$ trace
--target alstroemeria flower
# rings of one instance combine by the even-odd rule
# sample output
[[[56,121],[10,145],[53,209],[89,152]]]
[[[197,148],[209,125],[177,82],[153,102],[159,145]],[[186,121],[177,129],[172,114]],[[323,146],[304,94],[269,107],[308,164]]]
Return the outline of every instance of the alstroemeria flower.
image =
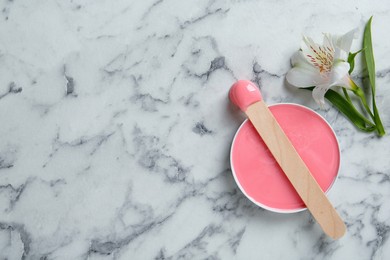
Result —
[[[293,68],[287,73],[286,78],[289,83],[297,87],[315,87],[312,93],[314,100],[323,108],[325,103],[324,96],[328,89],[334,86],[339,86],[347,88],[352,88],[353,86],[348,73],[350,66],[347,60],[355,32],[354,30],[342,36],[333,36],[329,34],[324,34],[323,45],[316,44],[310,37],[303,37],[303,43],[300,50],[292,57],[291,61]]]

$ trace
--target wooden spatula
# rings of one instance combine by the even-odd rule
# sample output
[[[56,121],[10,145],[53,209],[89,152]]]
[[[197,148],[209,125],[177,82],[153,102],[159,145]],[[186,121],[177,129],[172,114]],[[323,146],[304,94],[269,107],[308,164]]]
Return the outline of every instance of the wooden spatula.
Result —
[[[318,184],[286,135],[262,99],[261,93],[254,83],[244,80],[240,80],[231,87],[229,94],[230,100],[242,110],[247,116],[271,152],[277,162],[309,210],[321,227],[325,233],[334,239],[337,239],[343,236],[346,230],[346,226]]]

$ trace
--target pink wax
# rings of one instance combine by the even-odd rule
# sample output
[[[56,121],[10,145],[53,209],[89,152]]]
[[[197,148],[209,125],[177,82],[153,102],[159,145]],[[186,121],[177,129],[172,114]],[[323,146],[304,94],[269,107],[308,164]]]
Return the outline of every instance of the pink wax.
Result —
[[[242,192],[251,200],[256,204],[266,209],[278,212],[297,212],[305,209],[306,207],[262,140],[249,120],[246,120],[238,130],[234,138],[231,150],[231,165],[233,174],[236,181]],[[278,104],[269,107],[274,116],[321,187],[326,192],[330,188],[337,177],[340,161],[340,153],[337,139],[332,129],[326,121],[319,115],[313,111],[303,106],[292,104]]]

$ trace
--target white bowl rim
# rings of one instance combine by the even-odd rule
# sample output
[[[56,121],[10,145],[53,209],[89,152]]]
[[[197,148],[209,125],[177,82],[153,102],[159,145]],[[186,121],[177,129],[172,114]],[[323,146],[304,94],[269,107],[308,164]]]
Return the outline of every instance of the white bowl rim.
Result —
[[[307,207],[300,208],[294,209],[283,209],[270,207],[259,202],[249,196],[239,182],[235,172],[232,158],[233,156],[233,147],[237,136],[239,132],[244,125],[248,120],[246,118],[237,130],[235,134],[231,145],[230,154],[230,161],[231,169],[235,181],[242,193],[251,201],[258,206],[267,210],[278,213],[294,213],[303,211],[307,209]],[[334,185],[339,175],[341,160],[341,153],[337,136],[330,124],[317,112],[312,109],[302,105],[294,103],[277,103],[275,104],[268,105],[268,107],[283,105],[291,105],[295,106],[300,107],[316,114],[320,118],[328,125],[332,132],[335,138],[337,146],[338,151],[339,161],[336,175],[326,191],[325,192],[326,195]]]

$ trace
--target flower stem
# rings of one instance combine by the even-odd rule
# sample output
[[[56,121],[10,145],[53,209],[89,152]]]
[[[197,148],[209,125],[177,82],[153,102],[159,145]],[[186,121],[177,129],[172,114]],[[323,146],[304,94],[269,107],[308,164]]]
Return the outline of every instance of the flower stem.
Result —
[[[364,116],[356,109],[351,100],[345,88],[343,88],[343,92],[344,92],[346,98],[344,99],[351,105],[350,109],[354,111],[354,113],[356,113],[367,125],[371,127],[375,127],[376,128],[375,124],[368,119]]]
[[[376,125],[373,123],[359,112],[358,111],[353,104],[351,99],[348,93],[346,88],[342,87],[342,88],[345,98],[346,101],[351,104],[351,109],[353,109],[355,113],[359,115],[364,121],[366,124],[372,127]],[[360,88],[354,83],[352,84],[355,84],[355,87]],[[363,97],[364,99],[364,95],[363,93]]]
[[[346,117],[359,129],[365,132],[371,132],[376,130],[376,125],[359,112],[355,107],[352,102],[349,101],[338,92],[330,89],[325,93],[325,98],[329,101]],[[307,90],[313,91],[314,87],[303,88]],[[347,92],[348,98],[349,96]]]
[[[353,86],[352,91],[357,97],[359,97],[366,111],[375,122],[375,118],[374,115],[369,107],[363,91],[359,86],[357,86],[355,82],[351,79],[351,82]]]
[[[373,97],[373,107],[374,111],[372,112],[368,104],[364,93],[362,89],[358,86],[356,84],[351,78],[350,80],[351,86],[353,88],[350,89],[360,100],[363,106],[373,121],[374,123],[379,136],[384,136],[385,132],[384,128],[379,116],[375,103],[375,97]],[[343,87],[343,91],[347,101],[351,103],[352,105],[352,102],[346,90]]]
[[[345,97],[348,102],[352,104],[352,102],[350,98],[346,89],[347,88],[342,87],[343,92]]]

